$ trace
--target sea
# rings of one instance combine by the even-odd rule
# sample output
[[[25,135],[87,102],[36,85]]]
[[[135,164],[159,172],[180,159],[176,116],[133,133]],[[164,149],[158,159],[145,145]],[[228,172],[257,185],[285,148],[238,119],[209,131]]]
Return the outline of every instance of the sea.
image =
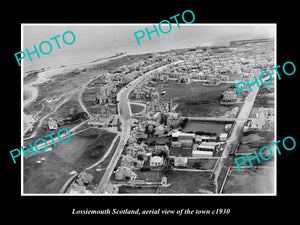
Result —
[[[166,51],[173,49],[187,48],[200,46],[229,45],[229,41],[262,38],[275,38],[276,26],[271,24],[181,24],[179,29],[176,23],[173,24],[170,32],[166,34],[159,32],[159,38],[155,32],[151,34],[152,40],[149,40],[145,28],[147,27],[149,31],[153,30],[153,24],[56,24],[23,24],[22,31],[22,50],[34,51],[34,45],[38,48],[40,43],[44,41],[49,41],[52,45],[52,52],[47,55],[40,54],[39,58],[36,53],[31,55],[32,61],[26,56],[23,63],[25,72],[36,70],[56,68],[58,67],[84,63],[112,56],[119,53],[138,54]],[[62,37],[66,31],[72,31],[76,38],[74,43],[70,45],[63,44]],[[145,31],[145,37],[140,40],[140,46],[137,42],[134,33],[141,30]],[[57,45],[54,40],[49,39],[58,35],[61,35],[57,38],[62,49],[58,49]],[[66,41],[72,41],[70,34],[65,34]],[[41,46],[46,53],[49,49],[47,44]],[[165,31],[169,29],[163,24],[161,28]]]

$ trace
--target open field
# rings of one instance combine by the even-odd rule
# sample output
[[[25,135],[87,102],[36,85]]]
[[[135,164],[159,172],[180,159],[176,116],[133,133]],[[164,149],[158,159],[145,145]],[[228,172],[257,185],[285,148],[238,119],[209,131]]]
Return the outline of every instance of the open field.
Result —
[[[259,107],[270,108],[274,108],[274,101],[275,99],[273,95],[257,95],[257,96],[254,103],[254,107],[258,107],[259,109]]]
[[[259,90],[253,106],[254,107],[261,108],[259,107],[270,108],[274,108],[275,94],[274,85],[269,85],[271,86],[262,86]]]
[[[105,154],[115,136],[115,134],[102,130],[91,128],[79,134],[72,136],[69,142],[63,143],[57,143],[57,146],[52,148],[52,151],[37,154],[24,161],[24,193],[57,193],[69,177],[70,171],[75,170],[79,172],[96,162]],[[39,164],[35,162],[42,157],[46,159]]]
[[[228,122],[219,122],[201,121],[196,121],[190,120],[186,125],[183,130],[183,132],[195,132],[200,131],[212,133],[216,133],[217,136],[221,135],[220,134],[225,132],[225,125],[230,123]]]
[[[270,146],[271,143],[275,141],[274,138],[274,132],[258,131],[246,131],[248,132],[244,132],[241,141],[241,143],[237,151],[237,153],[252,153],[255,151],[259,152],[259,149],[265,146]]]
[[[73,169],[72,165],[63,160],[59,156],[52,152],[48,152],[44,153],[40,153],[39,155],[32,157],[28,159],[24,159],[24,193],[58,193],[60,189],[70,176],[69,174]],[[46,159],[41,163],[36,163],[36,161],[42,157]]]
[[[218,103],[224,91],[233,86],[233,84],[223,83],[217,86],[206,86],[199,82],[194,82],[190,84],[180,84],[169,81],[166,83],[161,83],[157,85],[156,90],[160,92],[166,91],[166,97],[174,99],[174,104],[178,104],[176,111],[181,111],[184,116],[206,116],[211,117],[224,115],[226,111],[230,111],[237,105],[221,105]],[[246,91],[244,94],[247,95]],[[242,104],[238,104],[238,106]]]
[[[160,193],[165,194],[163,193],[178,194],[187,193],[196,194],[200,194],[199,189],[201,189],[213,192],[215,187],[214,184],[214,180],[210,178],[211,173],[209,172],[199,172],[179,171],[171,171],[167,177],[168,179],[168,183],[172,183],[170,187],[162,188]]]
[[[153,187],[149,188],[151,187],[132,187],[124,186],[120,186],[119,189],[119,194],[155,194],[157,190],[157,188]]]
[[[196,159],[188,159],[187,168],[187,169],[191,169],[208,170],[213,170],[218,160],[217,158],[211,159],[206,159],[198,158]]]
[[[255,168],[243,168],[240,172],[236,169],[232,168],[229,173],[225,184],[222,193],[226,194],[233,193],[237,194],[241,193],[254,194],[258,193],[265,194],[270,194],[274,192],[275,184],[274,178],[275,168],[271,167],[257,167]]]
[[[88,170],[86,170],[86,172],[92,174],[94,177],[94,183],[98,185],[112,157],[113,156],[118,145],[120,140],[120,138],[119,136],[115,143],[112,150],[111,151],[104,161],[100,164],[99,165]],[[96,171],[97,167],[99,169],[101,169],[101,171]]]
[[[56,116],[59,118],[65,118],[71,115],[72,114],[76,113],[81,112],[83,111],[77,99],[70,99],[61,105],[56,111]]]

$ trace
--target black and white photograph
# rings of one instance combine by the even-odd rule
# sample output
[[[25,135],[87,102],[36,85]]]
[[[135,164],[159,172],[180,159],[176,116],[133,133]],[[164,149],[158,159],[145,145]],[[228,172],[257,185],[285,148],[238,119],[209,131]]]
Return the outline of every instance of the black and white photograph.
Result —
[[[178,222],[215,223],[217,219],[223,224],[250,221],[257,223],[270,223],[281,218],[292,220],[297,214],[297,208],[292,203],[297,197],[298,154],[296,145],[298,123],[297,94],[297,19],[296,6],[286,3],[264,5],[256,2],[235,4],[231,2],[198,2],[192,6],[182,2],[167,4],[148,2],[113,2],[113,7],[105,2],[65,2],[34,5],[28,2],[25,6],[6,7],[2,20],[4,24],[2,50],[3,60],[2,105],[2,186],[5,190],[3,200],[4,207],[3,220],[21,218],[21,223],[113,223],[117,220],[124,224],[135,222],[171,223]]]
[[[259,78],[260,73],[276,66],[276,24],[180,24],[161,24],[161,31],[172,30],[167,34],[162,34],[157,27],[151,24],[75,24],[71,25],[37,24],[22,24],[23,45],[26,49],[23,64],[23,147],[29,151],[24,153],[22,171],[23,194],[52,194],[91,195],[95,194],[162,195],[191,194],[195,195],[234,194],[276,194],[276,180],[275,145],[260,152],[261,158],[251,159],[263,146],[268,146],[275,141],[275,125],[276,119],[275,92],[276,73],[272,70],[272,76],[264,75]],[[147,33],[151,38],[140,39],[140,47],[134,35],[136,31]],[[67,132],[60,129],[70,130],[61,142],[58,137]],[[255,76],[261,80],[255,83]],[[34,44],[38,50],[34,52]]]

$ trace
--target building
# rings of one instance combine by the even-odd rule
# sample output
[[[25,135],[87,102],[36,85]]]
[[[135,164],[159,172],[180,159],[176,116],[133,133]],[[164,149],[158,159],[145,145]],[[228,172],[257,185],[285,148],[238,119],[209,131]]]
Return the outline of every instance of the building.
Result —
[[[220,141],[227,141],[227,133],[221,133],[220,136]]]
[[[163,157],[157,156],[153,156],[155,157],[151,157],[150,160],[150,166],[153,167],[162,166],[163,164]]]
[[[209,142],[207,143],[202,143],[198,145],[196,143],[193,147],[193,153],[192,151],[193,157],[212,157],[215,152],[215,151],[219,150],[220,146],[219,143]]]
[[[161,125],[160,125],[156,127],[155,126],[155,131],[154,135],[158,135],[156,136],[161,137],[163,136],[165,132],[165,128]]]
[[[114,172],[115,174],[115,179],[119,181],[128,179],[129,180],[135,180],[137,177],[137,175],[133,172],[131,168],[122,166],[121,166]]]
[[[85,172],[80,173],[76,180],[76,183],[81,186],[91,184],[93,182],[94,178],[94,176],[90,174],[89,174],[84,171]]]
[[[135,158],[130,154],[126,154],[128,155],[123,156],[121,160],[121,166],[127,167],[131,167],[135,165],[134,164],[137,162],[137,158]],[[135,151],[134,154],[137,154],[137,151]]]
[[[186,142],[190,142],[194,140],[196,135],[193,133],[179,133],[178,137],[178,141],[183,142],[181,143]]]
[[[58,124],[53,118],[49,118],[48,122],[48,126],[50,130],[56,130],[58,128]]]
[[[108,183],[105,188],[105,189],[104,193],[109,194],[116,194],[120,191],[119,190],[118,186],[111,183]]]
[[[188,143],[184,143],[177,141],[173,141],[172,143],[171,141],[171,145],[170,149],[169,154],[176,157],[182,156],[187,157],[192,156],[193,144],[193,142]]]
[[[179,114],[181,113],[168,113],[167,124],[168,126],[175,127],[175,128],[178,127],[181,115]]]
[[[236,102],[237,100],[237,93],[236,89],[229,89],[223,92],[223,97],[222,101],[227,102]]]
[[[104,120],[101,116],[97,115],[95,116],[90,118],[87,124],[89,125],[87,126],[99,128],[101,127],[105,127],[106,125],[106,124]]]
[[[187,165],[188,159],[187,157],[183,157],[179,156],[180,157],[175,157],[174,162],[174,166],[177,167],[186,167]]]

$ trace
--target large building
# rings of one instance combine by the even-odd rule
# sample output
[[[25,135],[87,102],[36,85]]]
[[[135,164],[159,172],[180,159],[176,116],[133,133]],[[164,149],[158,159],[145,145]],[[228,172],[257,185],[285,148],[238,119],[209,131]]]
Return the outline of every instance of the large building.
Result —
[[[193,157],[212,157],[217,149],[219,148],[219,143],[207,142],[206,143],[202,143],[198,145],[196,143],[193,147],[193,153],[192,151]]]

